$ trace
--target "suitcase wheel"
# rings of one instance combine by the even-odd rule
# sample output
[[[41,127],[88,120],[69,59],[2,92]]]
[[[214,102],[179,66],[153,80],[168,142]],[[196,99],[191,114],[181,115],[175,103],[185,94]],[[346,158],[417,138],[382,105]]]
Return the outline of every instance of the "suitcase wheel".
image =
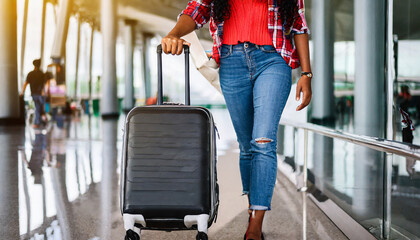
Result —
[[[198,232],[197,237],[196,235],[196,240],[208,240],[208,237],[206,233],[202,232]]]
[[[130,229],[126,231],[126,233],[125,240],[140,240],[140,236],[135,232],[132,230]]]

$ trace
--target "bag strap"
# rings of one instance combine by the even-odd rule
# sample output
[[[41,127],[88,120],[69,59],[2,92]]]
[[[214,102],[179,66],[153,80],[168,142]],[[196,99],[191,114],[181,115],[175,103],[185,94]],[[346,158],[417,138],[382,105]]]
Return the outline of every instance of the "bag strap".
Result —
[[[190,53],[192,58],[192,60],[197,69],[199,69],[205,65],[209,60],[205,51],[197,36],[197,35],[194,31],[184,36],[183,39],[190,43],[191,43],[190,49]]]

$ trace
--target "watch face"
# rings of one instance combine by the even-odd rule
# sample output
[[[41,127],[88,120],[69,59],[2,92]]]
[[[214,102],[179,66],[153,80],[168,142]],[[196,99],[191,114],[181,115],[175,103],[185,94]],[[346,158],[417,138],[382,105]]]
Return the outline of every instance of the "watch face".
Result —
[[[312,78],[313,74],[312,73],[308,73],[307,76],[310,78]]]

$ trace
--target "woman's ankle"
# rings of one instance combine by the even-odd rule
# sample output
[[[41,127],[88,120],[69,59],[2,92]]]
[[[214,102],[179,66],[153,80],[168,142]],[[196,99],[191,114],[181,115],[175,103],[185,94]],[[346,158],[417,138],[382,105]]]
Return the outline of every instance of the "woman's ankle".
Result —
[[[261,238],[262,228],[263,221],[266,210],[252,210],[250,215],[249,222],[247,230],[247,239],[256,239],[256,240]]]

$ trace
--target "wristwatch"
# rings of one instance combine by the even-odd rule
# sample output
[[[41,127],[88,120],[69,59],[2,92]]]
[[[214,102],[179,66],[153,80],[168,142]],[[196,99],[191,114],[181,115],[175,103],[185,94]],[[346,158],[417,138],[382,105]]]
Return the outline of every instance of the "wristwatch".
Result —
[[[304,75],[310,78],[314,77],[313,76],[312,72],[302,72],[301,75],[302,77]]]

